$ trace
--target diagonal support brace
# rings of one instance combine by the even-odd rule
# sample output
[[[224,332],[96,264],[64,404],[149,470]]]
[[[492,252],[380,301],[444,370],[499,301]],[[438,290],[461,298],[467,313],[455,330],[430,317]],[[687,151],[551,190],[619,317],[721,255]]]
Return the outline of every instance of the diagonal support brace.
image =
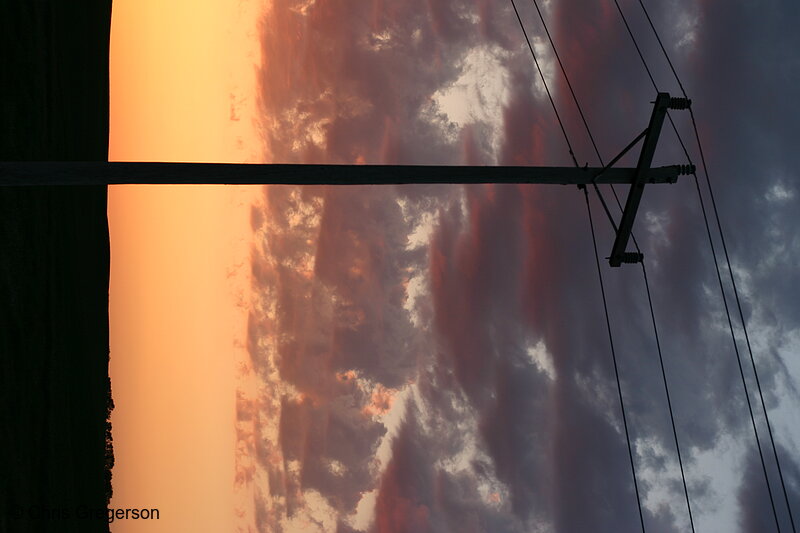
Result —
[[[626,250],[635,217],[642,195],[659,136],[667,110],[673,102],[668,93],[658,93],[647,130],[634,176],[609,260],[611,267],[618,267],[624,262],[635,262],[633,255],[641,261],[641,254],[626,254]],[[679,102],[675,105],[677,109]]]

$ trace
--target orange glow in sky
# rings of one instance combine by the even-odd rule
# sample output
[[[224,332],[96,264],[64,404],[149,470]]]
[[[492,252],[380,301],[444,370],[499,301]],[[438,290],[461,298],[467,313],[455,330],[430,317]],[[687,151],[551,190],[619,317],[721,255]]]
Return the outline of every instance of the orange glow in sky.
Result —
[[[111,525],[115,533],[138,531],[232,531],[234,526],[235,379],[234,364],[236,352],[242,349],[247,316],[243,302],[249,283],[249,203],[260,188],[223,186],[110,186],[108,212],[111,246],[110,319],[111,379],[116,408],[112,417],[115,459],[111,508],[159,508],[159,521],[121,520]],[[260,142],[254,125],[255,71],[259,59],[256,23],[260,0],[233,2],[222,0],[114,0],[110,60],[110,122],[109,161],[177,161],[260,162]]]
[[[232,2],[228,0],[176,0],[168,2],[157,0],[115,0],[113,6],[110,59],[110,126],[109,159],[115,161],[259,162],[262,157],[261,144],[252,121],[254,117],[255,68],[260,61],[256,26],[261,0]]]

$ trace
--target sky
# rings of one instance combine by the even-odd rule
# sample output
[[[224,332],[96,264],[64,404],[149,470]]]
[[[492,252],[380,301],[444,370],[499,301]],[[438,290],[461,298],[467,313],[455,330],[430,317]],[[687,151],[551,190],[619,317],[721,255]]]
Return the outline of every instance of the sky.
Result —
[[[160,493],[177,518],[211,512],[201,501],[219,493],[219,531],[419,532],[474,531],[529,532],[636,531],[640,526],[583,193],[570,186],[494,185],[463,186],[276,186],[235,189],[110,187],[109,211],[112,247],[111,326],[116,464],[113,506],[132,505],[160,483],[142,468],[206,449]],[[163,8],[115,2],[112,27],[110,159],[371,164],[572,165],[569,153],[510,4],[496,0],[356,3],[333,0],[276,1]],[[800,80],[796,31],[800,8],[791,2],[673,1],[646,4],[692,103],[795,520],[800,522],[800,312],[798,184],[795,124],[800,116],[792,91]],[[694,181],[683,176],[676,185],[647,186],[634,230],[645,257],[696,531],[776,531]],[[647,531],[688,531],[688,519],[641,269],[631,264],[615,270],[604,265],[602,271]],[[550,0],[539,4],[602,157],[607,162],[647,125],[655,93],[613,1]],[[599,164],[532,2],[517,3],[579,163]],[[733,299],[728,299],[782,532],[791,528]],[[638,2],[619,1],[660,90],[681,94]],[[172,366],[175,378],[151,387],[176,409],[152,409],[140,402],[146,365]],[[669,125],[664,125],[654,165],[688,163]],[[611,248],[613,234],[594,193],[590,195],[601,261]],[[700,160],[687,111],[670,113],[698,167]],[[218,336],[221,348],[201,356],[194,348],[198,332]],[[179,265],[173,251],[181,246],[208,259]],[[114,268],[115,257],[153,263],[151,268]],[[204,317],[189,319],[204,291],[211,291]],[[201,433],[214,415],[215,439]],[[147,451],[157,433],[165,445]],[[213,394],[197,383],[218,384]],[[224,233],[213,220],[232,224]],[[700,173],[704,202],[711,204]],[[127,313],[141,318],[114,322]]]
[[[159,521],[116,520],[111,527],[115,533],[150,531],[235,531],[236,496],[234,492],[236,356],[243,352],[249,282],[248,262],[250,241],[249,206],[257,192],[244,187],[210,186],[109,186],[108,211],[112,265],[109,292],[111,378],[116,407],[112,415],[115,460],[111,508],[159,508]],[[255,90],[253,64],[258,55],[255,3],[230,7],[230,2],[115,1],[113,6],[110,61],[110,118],[109,161],[261,161],[257,129],[252,121]]]

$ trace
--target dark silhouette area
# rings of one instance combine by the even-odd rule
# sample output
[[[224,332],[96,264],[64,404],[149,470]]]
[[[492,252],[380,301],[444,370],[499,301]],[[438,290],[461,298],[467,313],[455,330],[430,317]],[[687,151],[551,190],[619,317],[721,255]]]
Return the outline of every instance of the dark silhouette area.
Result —
[[[105,476],[106,506],[108,506],[113,495],[112,474],[114,462],[113,439],[111,417],[114,407],[114,403],[112,393],[110,377],[107,377],[106,404],[105,437]]]
[[[87,532],[110,530],[104,514],[111,491],[112,444],[108,415],[113,408],[108,373],[108,290],[110,254],[106,209],[106,186],[11,186],[0,181],[0,428],[0,532],[32,531]],[[4,50],[0,76],[0,161],[106,161],[108,132],[108,47],[110,31],[111,1],[12,0],[0,3],[0,49]]]

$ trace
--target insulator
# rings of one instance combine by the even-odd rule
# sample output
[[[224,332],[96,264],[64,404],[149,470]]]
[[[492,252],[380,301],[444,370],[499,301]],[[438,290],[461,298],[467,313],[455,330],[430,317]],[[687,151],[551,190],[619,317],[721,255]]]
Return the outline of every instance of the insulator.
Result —
[[[622,263],[631,264],[639,263],[643,261],[643,254],[634,252],[626,252],[622,254],[621,261]]]
[[[678,171],[679,175],[690,175],[695,173],[696,171],[696,166],[693,164],[688,164],[684,165],[678,165],[679,169]]]
[[[671,97],[670,100],[669,108],[678,110],[687,109],[691,106],[691,99],[678,97]]]

